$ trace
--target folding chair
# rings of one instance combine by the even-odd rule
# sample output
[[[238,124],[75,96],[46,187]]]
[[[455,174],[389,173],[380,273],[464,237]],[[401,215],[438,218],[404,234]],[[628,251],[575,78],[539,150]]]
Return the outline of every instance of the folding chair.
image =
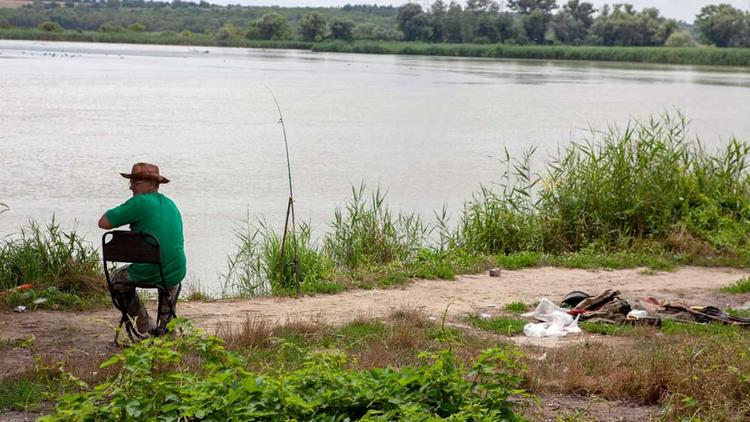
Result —
[[[127,305],[125,295],[114,288],[115,284],[127,284],[138,288],[157,289],[158,293],[157,327],[152,334],[159,335],[166,333],[166,324],[162,324],[162,316],[167,320],[176,317],[175,310],[176,302],[182,286],[179,285],[174,301],[170,301],[162,266],[159,241],[155,236],[145,233],[129,231],[113,230],[102,234],[102,254],[104,271],[114,306],[122,313],[119,328],[124,325],[129,338],[134,341],[145,338],[133,325],[133,321],[127,313]],[[159,265],[159,278],[143,282],[126,283],[120,282],[112,282],[106,262],[146,263]],[[165,313],[161,311],[163,302],[167,301],[168,309]],[[115,333],[115,343],[117,343],[119,330]]]

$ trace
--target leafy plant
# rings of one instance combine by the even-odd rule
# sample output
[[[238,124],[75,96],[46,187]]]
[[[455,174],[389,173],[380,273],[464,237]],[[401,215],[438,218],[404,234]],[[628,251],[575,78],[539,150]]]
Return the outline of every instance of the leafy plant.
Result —
[[[103,363],[102,368],[117,366],[121,368],[118,374],[94,388],[81,384],[82,392],[64,395],[60,400],[54,414],[44,417],[41,421],[76,420],[167,419],[246,420],[379,420],[451,418],[459,420],[523,420],[514,414],[510,395],[524,394],[520,387],[524,368],[519,362],[520,356],[517,352],[501,349],[491,349],[482,353],[470,368],[466,368],[448,351],[421,354],[422,365],[398,369],[375,369],[359,371],[346,369],[347,357],[338,351],[310,353],[301,368],[288,371],[280,370],[262,374],[248,372],[241,357],[224,349],[219,338],[202,335],[183,319],[170,322],[173,329],[182,330],[184,334],[173,339],[162,337],[135,344]]]

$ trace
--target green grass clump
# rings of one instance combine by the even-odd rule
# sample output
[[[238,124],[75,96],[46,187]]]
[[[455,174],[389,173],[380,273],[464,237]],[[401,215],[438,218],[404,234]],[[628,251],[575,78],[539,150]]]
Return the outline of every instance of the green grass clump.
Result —
[[[19,411],[23,411],[34,410],[44,398],[43,394],[46,390],[44,386],[35,380],[22,378],[23,379],[4,379],[0,385],[0,411],[6,410]]]
[[[503,317],[497,317],[485,319],[477,315],[471,315],[469,318],[471,323],[476,327],[485,330],[499,333],[510,336],[517,335],[523,333],[523,328],[527,322],[523,319]]]
[[[53,415],[42,417],[42,421],[68,420],[72,417],[84,420],[156,419],[263,420],[361,420],[425,420],[439,418],[452,418],[458,420],[522,420],[515,415],[511,395],[521,393],[522,367],[517,354],[501,349],[487,349],[467,368],[449,351],[422,354],[418,365],[394,369],[353,370],[347,368],[348,358],[339,351],[308,353],[301,368],[276,370],[260,374],[246,371],[246,361],[241,356],[225,351],[220,339],[195,332],[184,321],[176,320],[172,326],[180,326],[184,333],[174,339],[156,338],[137,343],[104,362],[101,367],[122,366],[116,375],[93,387],[81,386],[81,392],[62,396]]]
[[[343,268],[350,270],[370,265],[387,264],[394,262],[407,262],[412,261],[423,245],[428,229],[417,214],[393,213],[385,203],[386,195],[378,187],[367,200],[364,182],[358,188],[352,187],[352,196],[343,208],[335,211],[330,233],[326,237],[324,241],[325,250],[335,263]]]
[[[6,237],[0,241],[0,290],[6,290],[6,294],[0,295],[0,302],[6,306],[24,305],[44,308],[71,307],[82,307],[106,301],[106,288],[99,255],[92,245],[74,231],[64,232],[54,218],[44,228],[32,220],[28,226],[21,228],[20,234]],[[17,291],[16,287],[30,283],[33,289]],[[32,305],[33,301],[40,298],[48,299],[43,304]]]
[[[497,263],[504,269],[512,270],[533,267],[539,266],[543,261],[542,253],[536,252],[517,252],[507,255],[501,255],[497,257]]]
[[[297,251],[299,259],[297,263],[300,275],[300,289],[302,293],[337,293],[345,288],[333,279],[333,264],[312,241],[309,226],[304,223],[299,227],[295,236],[288,236],[285,251],[284,283],[281,282],[281,236],[262,221],[257,225],[252,225],[248,222],[245,231],[235,231],[238,239],[238,251],[228,258],[228,271],[223,275],[224,283],[223,289],[225,295],[254,296],[265,294],[287,295],[295,292],[295,284],[294,251]]]
[[[722,287],[720,290],[725,293],[732,294],[741,294],[750,293],[750,277],[745,277],[732,284]]]
[[[528,305],[522,302],[521,302],[515,301],[517,302],[512,302],[505,305],[504,309],[507,311],[511,312],[518,313],[526,312],[528,308]]]

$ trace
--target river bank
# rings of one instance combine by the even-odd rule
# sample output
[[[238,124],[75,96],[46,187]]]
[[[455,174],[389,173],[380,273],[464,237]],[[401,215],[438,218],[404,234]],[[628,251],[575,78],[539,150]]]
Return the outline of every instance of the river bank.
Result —
[[[158,33],[123,31],[117,32],[82,31],[64,30],[59,32],[20,28],[0,28],[0,39],[137,44],[146,44],[277,49],[290,49],[322,52],[457,57],[472,57],[506,59],[518,59],[615,62],[740,67],[750,67],[750,48],[682,47],[646,47],[556,46],[490,44],[465,44],[377,41],[325,41],[321,42],[254,40],[238,37],[218,39],[211,35],[190,33]]]
[[[548,359],[564,359],[559,364],[574,365],[566,356],[584,359],[578,349],[585,348],[591,353],[628,353],[633,356],[643,353],[657,360],[641,343],[654,334],[644,332],[607,336],[585,333],[577,336],[529,342],[527,338],[473,328],[468,318],[472,315],[485,314],[492,318],[519,318],[507,310],[512,303],[531,305],[543,297],[556,300],[574,289],[595,293],[615,287],[627,298],[652,296],[662,300],[704,305],[709,304],[725,309],[738,308],[750,300],[749,294],[730,295],[719,293],[719,288],[747,275],[747,271],[737,269],[682,267],[673,272],[654,272],[641,269],[594,271],[545,268],[503,271],[499,278],[482,275],[465,275],[452,281],[420,280],[392,289],[354,290],[334,295],[322,295],[300,298],[261,298],[246,300],[196,301],[180,302],[177,314],[191,320],[196,326],[225,339],[228,348],[255,356],[250,366],[269,369],[277,364],[293,369],[301,356],[276,350],[277,344],[292,340],[300,347],[317,347],[328,338],[338,339],[334,345],[359,358],[358,368],[390,364],[409,365],[416,362],[414,353],[438,347],[430,338],[440,332],[440,320],[450,336],[453,349],[468,358],[483,348],[499,344],[519,348],[527,355],[530,374]],[[41,388],[49,389],[37,371],[42,370],[54,378],[59,366],[90,383],[97,383],[112,372],[98,369],[99,364],[121,350],[112,345],[113,327],[119,318],[112,309],[83,312],[56,312],[39,310],[21,314],[1,311],[3,357],[0,361],[0,378],[4,378],[3,405],[8,406],[8,388],[17,388],[24,379]],[[535,420],[548,420],[576,409],[597,420],[610,420],[589,395],[577,396],[574,378],[568,378],[568,387],[552,387],[551,379],[543,380],[530,376],[524,384],[530,392],[542,396],[542,406],[526,408],[527,414],[536,414]],[[680,384],[664,379],[667,395],[650,399],[641,398],[626,385],[591,393],[612,401],[610,406],[622,410],[625,420],[642,420],[644,415],[683,414],[668,409],[669,397],[682,391]],[[21,419],[25,411],[37,416],[52,410],[37,396],[27,398],[26,406],[12,405]],[[714,357],[710,338],[730,335],[720,330],[713,334],[692,335],[692,342],[706,343],[704,361],[708,364]],[[613,374],[601,367],[588,375],[585,382],[605,384]],[[679,357],[675,355],[675,367],[660,376],[679,379],[684,368]],[[643,363],[620,361],[619,373],[627,373]],[[718,407],[701,401],[703,415],[717,415]],[[670,334],[669,339],[673,346],[683,347],[680,335]],[[744,368],[736,356],[728,355],[728,361]],[[548,406],[556,405],[556,410],[549,414]],[[375,344],[386,345],[386,351]],[[708,371],[698,377],[710,376]]]

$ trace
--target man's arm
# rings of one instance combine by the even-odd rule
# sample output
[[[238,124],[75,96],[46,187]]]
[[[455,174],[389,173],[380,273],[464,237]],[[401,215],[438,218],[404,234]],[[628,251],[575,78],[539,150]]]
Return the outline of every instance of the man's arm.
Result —
[[[105,213],[99,220],[98,223],[99,228],[104,229],[112,229],[113,227],[107,218]]]

